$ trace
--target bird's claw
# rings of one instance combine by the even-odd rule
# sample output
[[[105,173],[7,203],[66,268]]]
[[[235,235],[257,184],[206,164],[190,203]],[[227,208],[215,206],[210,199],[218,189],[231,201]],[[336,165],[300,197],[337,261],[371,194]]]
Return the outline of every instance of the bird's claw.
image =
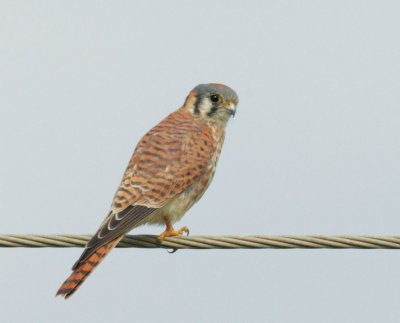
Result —
[[[164,238],[168,237],[172,237],[181,235],[185,232],[186,232],[188,236],[189,232],[189,229],[185,226],[180,229],[181,230],[175,231],[172,226],[171,227],[167,227],[167,228],[162,234],[158,236],[158,239],[160,242],[163,241]]]
[[[158,237],[158,244],[161,245],[161,242],[167,237],[172,237],[181,235],[186,232],[187,237],[189,234],[189,229],[185,226],[180,229],[181,230],[176,231],[169,225],[167,225],[167,229],[159,236]],[[171,254],[176,252],[178,250],[177,248],[173,248],[170,252],[167,248],[167,252]]]

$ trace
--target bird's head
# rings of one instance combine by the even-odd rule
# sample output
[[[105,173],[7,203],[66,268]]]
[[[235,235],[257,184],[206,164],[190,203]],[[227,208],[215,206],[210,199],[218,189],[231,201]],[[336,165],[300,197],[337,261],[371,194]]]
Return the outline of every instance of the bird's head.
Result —
[[[236,106],[238,103],[238,97],[234,90],[225,85],[214,83],[202,84],[198,85],[191,91],[186,99],[183,109],[184,109],[195,116],[207,121],[220,123],[223,126],[225,126],[230,117],[235,115],[236,111]]]

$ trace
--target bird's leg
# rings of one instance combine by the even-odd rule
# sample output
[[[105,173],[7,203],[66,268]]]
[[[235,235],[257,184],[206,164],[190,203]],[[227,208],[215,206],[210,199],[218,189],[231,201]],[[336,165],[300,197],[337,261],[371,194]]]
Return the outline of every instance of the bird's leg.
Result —
[[[189,229],[185,226],[180,229],[181,230],[175,231],[172,225],[171,224],[169,219],[165,219],[166,225],[166,229],[162,234],[158,236],[159,241],[161,241],[166,237],[171,237],[181,235],[185,232],[189,233]]]

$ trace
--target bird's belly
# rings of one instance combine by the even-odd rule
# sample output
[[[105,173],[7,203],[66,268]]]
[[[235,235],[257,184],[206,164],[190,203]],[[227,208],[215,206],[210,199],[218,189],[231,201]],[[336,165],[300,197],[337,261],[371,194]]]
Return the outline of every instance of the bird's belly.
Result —
[[[202,196],[208,185],[211,180],[210,176],[207,182],[200,181],[194,184],[172,199],[158,211],[155,212],[146,219],[146,223],[164,225],[167,218],[173,224],[181,219],[183,216],[198,199]]]

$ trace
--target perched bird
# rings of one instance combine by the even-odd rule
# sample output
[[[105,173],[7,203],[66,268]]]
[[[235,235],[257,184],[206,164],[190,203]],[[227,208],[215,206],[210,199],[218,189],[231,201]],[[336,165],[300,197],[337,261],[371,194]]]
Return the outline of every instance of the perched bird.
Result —
[[[72,268],[73,272],[60,288],[56,294],[68,298],[75,292],[93,270],[130,230],[144,224],[157,224],[166,225],[166,230],[157,238],[161,241],[166,237],[176,236],[188,231],[187,226],[175,231],[172,225],[179,220],[191,206],[201,198],[213,178],[224,139],[225,127],[230,117],[235,115],[238,96],[232,89],[222,84],[211,83],[197,85],[188,95],[183,106],[168,116],[146,134],[139,142],[125,172],[121,183],[115,195],[110,212],[96,233],[87,244],[81,256]]]

